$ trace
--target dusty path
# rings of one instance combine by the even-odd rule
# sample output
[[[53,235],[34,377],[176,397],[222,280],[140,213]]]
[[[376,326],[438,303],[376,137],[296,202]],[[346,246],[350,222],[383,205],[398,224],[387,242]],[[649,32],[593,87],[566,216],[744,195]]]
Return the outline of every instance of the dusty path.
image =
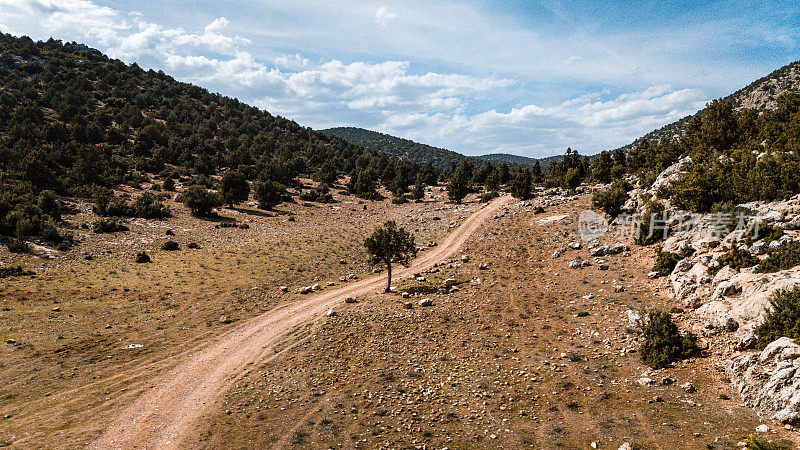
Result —
[[[273,349],[294,327],[310,322],[333,306],[343,301],[345,296],[358,296],[372,293],[384,287],[385,275],[379,275],[338,288],[329,290],[266,313],[247,322],[238,328],[222,335],[215,342],[188,358],[167,374],[154,380],[150,389],[114,419],[104,434],[91,447],[96,448],[185,448],[198,433],[200,419],[211,409],[212,405],[249,363],[263,361],[274,354]],[[413,261],[411,267],[396,271],[397,278],[426,269],[454,254],[487,217],[509,201],[510,197],[505,196],[497,199],[473,214],[459,227],[435,248]]]

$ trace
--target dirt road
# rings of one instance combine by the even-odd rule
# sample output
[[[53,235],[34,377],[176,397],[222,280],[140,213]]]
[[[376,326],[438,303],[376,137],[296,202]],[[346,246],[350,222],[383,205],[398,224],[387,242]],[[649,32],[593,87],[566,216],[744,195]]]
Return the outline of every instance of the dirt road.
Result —
[[[293,328],[312,321],[348,296],[358,296],[376,292],[384,287],[385,275],[379,275],[318,294],[266,313],[219,337],[215,342],[188,358],[167,374],[153,381],[150,389],[116,417],[103,435],[91,447],[96,448],[185,448],[200,431],[200,419],[211,410],[216,399],[226,391],[248,364],[267,360],[274,355],[273,349]],[[459,227],[435,248],[413,261],[411,267],[396,271],[397,278],[427,269],[455,253],[485,219],[509,201],[510,197],[505,196],[497,199],[473,214]]]

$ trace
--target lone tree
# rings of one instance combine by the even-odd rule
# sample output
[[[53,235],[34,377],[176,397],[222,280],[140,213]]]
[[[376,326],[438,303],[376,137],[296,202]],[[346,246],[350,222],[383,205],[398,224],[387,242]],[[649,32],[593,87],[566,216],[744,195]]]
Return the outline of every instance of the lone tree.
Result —
[[[386,292],[390,292],[392,272],[392,263],[398,263],[406,267],[408,267],[412,258],[415,257],[417,252],[414,239],[412,235],[402,228],[397,228],[395,221],[387,221],[383,226],[376,229],[370,237],[365,240],[364,245],[370,256],[372,264],[386,263],[388,272]]]
[[[244,174],[238,171],[229,171],[223,175],[220,185],[220,191],[223,199],[231,208],[236,203],[242,202],[247,200],[250,192],[250,187]]]

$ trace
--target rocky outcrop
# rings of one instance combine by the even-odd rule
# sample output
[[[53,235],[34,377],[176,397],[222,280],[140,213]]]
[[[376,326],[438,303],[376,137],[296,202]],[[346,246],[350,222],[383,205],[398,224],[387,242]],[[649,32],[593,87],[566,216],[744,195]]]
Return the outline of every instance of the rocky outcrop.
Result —
[[[728,362],[727,369],[733,384],[745,403],[776,420],[786,424],[796,425],[800,424],[800,346],[789,338],[783,337],[771,343],[761,352],[750,352],[737,356]]]

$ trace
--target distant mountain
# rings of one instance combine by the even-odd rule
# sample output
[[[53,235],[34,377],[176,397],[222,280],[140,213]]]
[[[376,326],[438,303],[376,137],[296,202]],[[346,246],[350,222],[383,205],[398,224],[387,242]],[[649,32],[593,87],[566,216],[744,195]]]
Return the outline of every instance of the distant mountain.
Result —
[[[773,109],[777,107],[777,98],[787,91],[800,89],[800,60],[784,66],[726,97],[724,99],[730,101],[736,110],[749,109],[762,110]],[[684,135],[686,128],[694,115],[690,115],[647,134],[637,139],[632,143],[622,147],[627,151],[636,147],[642,140],[657,141],[667,140],[674,142]]]
[[[439,148],[378,132],[354,127],[338,127],[319,131],[324,134],[338,137],[346,141],[364,148],[385,153],[389,155],[422,163],[430,162],[441,171],[449,171],[453,164],[459,165],[464,159],[475,159],[449,150]]]
[[[527,165],[531,165],[535,163],[536,159],[527,157],[509,154],[501,153],[494,153],[485,155],[477,156],[477,158],[489,161],[504,162],[512,164]]]
[[[459,164],[464,160],[470,160],[477,166],[483,161],[504,162],[510,165],[532,165],[537,159],[507,154],[492,154],[473,157],[463,155],[459,153],[374,131],[353,127],[340,127],[321,130],[320,131],[325,134],[338,137],[346,141],[364,148],[385,153],[389,155],[422,163],[430,162],[441,171],[449,171],[453,164]],[[552,158],[561,158],[559,156],[542,159],[543,168],[547,166]]]

